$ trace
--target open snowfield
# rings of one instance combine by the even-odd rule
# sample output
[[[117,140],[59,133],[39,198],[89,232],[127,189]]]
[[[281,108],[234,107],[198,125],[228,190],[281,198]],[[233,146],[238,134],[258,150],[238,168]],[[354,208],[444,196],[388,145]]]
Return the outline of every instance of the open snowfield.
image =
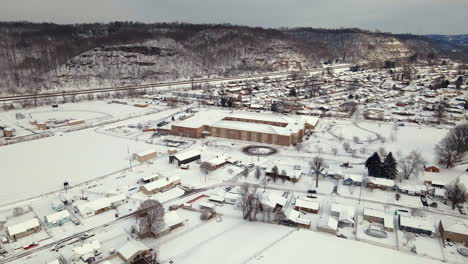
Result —
[[[246,263],[263,263],[274,264],[293,263],[320,262],[336,264],[349,263],[358,263],[365,264],[372,263],[387,264],[402,263],[423,264],[442,263],[437,261],[384,248],[345,239],[337,239],[336,237],[325,234],[311,232],[309,231],[302,230],[294,232],[283,240],[273,245],[273,246],[258,254],[258,256]]]
[[[78,132],[62,134],[38,140],[5,146],[0,149],[0,160],[8,161],[2,168],[2,174],[8,177],[2,177],[2,190],[0,198],[2,204],[63,188],[63,181],[68,181],[72,185],[96,178],[129,166],[127,147],[131,144],[131,149],[144,150],[151,146],[143,142],[131,142],[120,138],[103,135],[90,130],[84,130]]]

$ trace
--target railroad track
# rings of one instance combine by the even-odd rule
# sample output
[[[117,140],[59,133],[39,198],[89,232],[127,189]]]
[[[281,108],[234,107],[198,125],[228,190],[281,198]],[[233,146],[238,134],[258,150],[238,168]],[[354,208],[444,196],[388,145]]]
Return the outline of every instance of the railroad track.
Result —
[[[8,102],[26,100],[46,98],[52,97],[67,96],[89,94],[123,91],[144,89],[153,88],[165,87],[179,85],[183,85],[198,84],[206,82],[228,81],[232,81],[248,79],[252,79],[272,76],[285,75],[293,73],[294,72],[280,72],[276,73],[261,74],[248,76],[229,77],[223,78],[200,79],[185,81],[179,81],[163,83],[147,84],[142,85],[109,87],[105,88],[87,89],[76,90],[59,92],[54,92],[35,94],[31,94],[8,96],[0,97],[0,102]],[[302,73],[308,73],[303,71]],[[294,73],[298,73],[297,71]]]

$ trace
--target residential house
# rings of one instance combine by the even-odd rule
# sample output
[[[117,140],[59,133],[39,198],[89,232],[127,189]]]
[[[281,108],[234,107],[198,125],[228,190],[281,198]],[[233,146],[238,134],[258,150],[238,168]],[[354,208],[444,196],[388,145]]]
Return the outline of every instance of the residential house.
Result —
[[[47,224],[49,228],[53,227],[60,226],[72,220],[71,217],[70,213],[66,210],[62,210],[62,211],[57,212],[50,215],[45,216],[45,224]]]
[[[290,210],[288,214],[287,215],[287,220],[296,226],[297,226],[309,229],[311,226],[311,220],[306,218],[298,211],[294,210]]]
[[[353,185],[360,186],[363,180],[363,176],[358,174],[345,174],[344,177],[343,184],[346,185]]]
[[[395,182],[393,180],[382,178],[370,177],[369,175],[368,180],[367,187],[373,189],[378,188],[384,190],[394,190],[395,186]]]
[[[41,230],[41,226],[39,221],[36,217],[27,221],[12,225],[7,225],[6,228],[7,235],[10,239],[11,240],[15,241],[19,239],[40,231]]]
[[[118,195],[109,197],[105,197],[76,206],[76,207],[80,214],[84,217],[88,217],[96,215],[110,210],[128,201],[125,195],[121,194],[122,195]]]
[[[336,235],[336,234],[338,227],[338,220],[331,216],[327,216],[329,217],[321,217],[318,223],[317,227],[317,231],[324,232]]]
[[[144,244],[142,242],[134,240],[132,240],[128,242],[121,248],[117,252],[120,258],[125,261],[126,264],[131,264],[136,263],[144,258],[148,253],[150,249]]]
[[[428,219],[424,218],[407,216],[399,215],[398,217],[398,221],[400,230],[431,236],[435,231],[434,224],[432,220],[433,219]]]
[[[177,176],[173,176],[171,177],[164,177],[157,180],[144,185],[140,187],[140,190],[147,195],[154,194],[160,192],[164,192],[175,187],[176,186],[181,183],[180,178]]]
[[[439,231],[441,236],[443,240],[451,242],[458,242],[463,243],[468,248],[468,222],[465,220],[445,217],[439,221]]]
[[[297,199],[295,203],[294,209],[298,211],[303,211],[311,213],[318,214],[319,210],[319,203],[318,201],[314,201],[307,199]]]

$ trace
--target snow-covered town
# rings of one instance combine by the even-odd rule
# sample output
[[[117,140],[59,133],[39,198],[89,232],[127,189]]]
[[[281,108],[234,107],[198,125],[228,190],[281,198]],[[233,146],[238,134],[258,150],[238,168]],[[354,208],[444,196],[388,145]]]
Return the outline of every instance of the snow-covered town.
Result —
[[[104,264],[143,263],[303,263],[318,259],[328,263],[468,263],[468,192],[467,141],[468,76],[462,65],[447,59],[436,66],[399,67],[373,69],[349,64],[323,65],[322,69],[231,80],[208,80],[166,89],[147,89],[131,97],[120,96],[91,101],[86,95],[56,97],[51,104],[23,107],[18,103],[4,102],[0,118],[0,150],[2,190],[0,194],[0,263],[29,264],[100,263]]]

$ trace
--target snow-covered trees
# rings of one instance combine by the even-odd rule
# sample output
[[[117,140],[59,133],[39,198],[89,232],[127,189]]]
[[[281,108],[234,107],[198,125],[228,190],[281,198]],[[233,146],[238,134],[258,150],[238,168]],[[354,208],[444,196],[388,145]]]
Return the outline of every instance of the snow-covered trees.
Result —
[[[401,158],[400,158],[398,162],[400,170],[400,182],[403,178],[405,179],[409,179],[411,175],[418,175],[419,171],[422,171],[422,169],[425,163],[425,161],[420,152],[413,150],[408,155]]]
[[[395,179],[398,174],[397,163],[391,152],[385,157],[385,159],[382,165],[382,177],[390,179]]]
[[[279,170],[277,166],[275,165],[274,165],[271,171],[271,174],[270,174],[273,180],[273,182],[276,182],[277,178],[278,178]]]
[[[254,175],[256,179],[260,179],[261,175],[261,171],[260,167],[257,166],[255,169]]]
[[[246,183],[241,184],[241,201],[240,203],[243,214],[243,219],[246,220],[252,221],[256,219],[257,206],[258,202],[257,191],[257,186]]]
[[[398,174],[398,170],[397,163],[391,152],[386,155],[384,161],[382,162],[380,157],[378,153],[374,151],[374,154],[365,161],[365,166],[368,170],[368,176],[381,177],[391,179],[395,179]]]
[[[376,152],[374,152],[374,154],[366,160],[365,165],[368,171],[368,175],[371,176],[379,177],[381,174],[381,159],[378,153]]]
[[[438,160],[440,164],[444,165],[448,168],[455,166],[461,159],[464,153],[468,151],[468,123],[458,125],[451,129],[447,135],[436,145],[435,149]]]
[[[164,215],[165,213],[164,208],[160,202],[155,200],[146,200],[138,207],[139,213],[135,216],[137,217],[139,233],[141,237],[156,236],[160,232],[164,225]]]
[[[456,179],[455,182],[445,186],[446,192],[446,197],[452,204],[452,209],[456,209],[455,208],[458,204],[466,202],[465,201],[466,187],[461,182],[460,184],[459,179]]]

